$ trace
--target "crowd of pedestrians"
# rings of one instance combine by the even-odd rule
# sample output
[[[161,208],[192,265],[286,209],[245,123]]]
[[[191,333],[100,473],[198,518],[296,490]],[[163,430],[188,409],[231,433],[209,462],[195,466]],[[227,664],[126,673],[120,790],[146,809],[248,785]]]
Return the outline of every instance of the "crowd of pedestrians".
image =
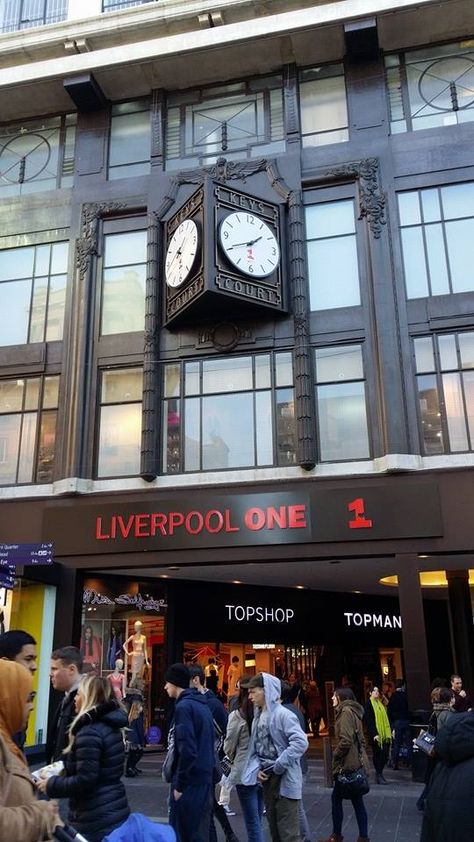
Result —
[[[272,842],[315,842],[304,806],[302,789],[307,773],[308,731],[317,738],[323,713],[322,700],[315,682],[287,683],[270,674],[242,675],[235,656],[227,672],[232,691],[225,706],[211,687],[216,665],[173,663],[165,673],[165,688],[172,709],[163,777],[169,785],[169,822],[177,842],[217,842],[216,821],[221,827],[227,842],[239,842],[228,817],[231,792],[234,788],[241,808],[248,842],[264,842],[266,827]],[[128,832],[130,810],[122,776],[135,777],[142,773],[138,765],[144,749],[143,698],[136,688],[123,700],[117,697],[110,682],[90,672],[83,676],[83,652],[72,645],[53,650],[50,667],[51,686],[63,695],[51,719],[46,746],[46,762],[56,764],[49,776],[32,779],[24,752],[28,717],[34,705],[33,679],[37,668],[36,640],[24,631],[11,631],[0,635],[0,842],[46,842],[66,820],[89,842],[102,842],[114,829],[123,842],[137,838]],[[342,842],[344,800],[352,805],[359,832],[358,842],[369,842],[369,818],[363,796],[369,791],[370,766],[367,749],[372,758],[376,785],[385,785],[384,769],[388,763],[396,772],[402,755],[409,765],[412,751],[411,718],[405,684],[400,679],[392,693],[387,686],[371,687],[365,706],[358,702],[350,686],[337,687],[332,696],[334,732],[332,759],[332,833],[321,842]],[[474,718],[471,700],[458,675],[452,675],[450,683],[435,679],[431,691],[432,713],[427,726],[435,745],[426,766],[425,785],[416,805],[424,814],[420,842],[466,842],[474,839]],[[137,825],[147,821],[144,817],[135,818]]]

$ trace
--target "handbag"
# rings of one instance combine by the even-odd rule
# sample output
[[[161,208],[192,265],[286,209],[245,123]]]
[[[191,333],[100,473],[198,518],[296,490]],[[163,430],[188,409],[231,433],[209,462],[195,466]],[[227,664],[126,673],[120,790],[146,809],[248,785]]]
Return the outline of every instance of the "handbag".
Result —
[[[353,771],[344,772],[338,773],[337,780],[341,795],[343,799],[352,799],[353,797],[362,796],[366,794],[370,791],[370,787],[368,779],[363,767],[361,767]]]
[[[227,778],[231,772],[232,766],[232,761],[226,754],[220,760],[220,768],[222,775]]]
[[[431,733],[428,731],[422,730],[419,734],[414,740],[414,745],[425,754],[430,757],[433,757],[435,753],[434,744],[436,739],[436,735]]]

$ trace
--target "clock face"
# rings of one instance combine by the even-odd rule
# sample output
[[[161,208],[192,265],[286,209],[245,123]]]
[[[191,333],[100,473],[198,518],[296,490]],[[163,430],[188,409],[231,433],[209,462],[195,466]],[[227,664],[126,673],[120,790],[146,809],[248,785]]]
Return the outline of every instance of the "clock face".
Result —
[[[230,213],[222,222],[219,231],[220,244],[226,257],[240,272],[253,277],[265,277],[273,273],[278,266],[280,259],[280,249],[275,235],[271,229],[260,217],[245,211]]]
[[[166,254],[165,265],[165,275],[166,283],[171,287],[175,288],[181,286],[191,273],[196,258],[199,246],[199,233],[196,223],[190,219],[182,221],[171,237]]]

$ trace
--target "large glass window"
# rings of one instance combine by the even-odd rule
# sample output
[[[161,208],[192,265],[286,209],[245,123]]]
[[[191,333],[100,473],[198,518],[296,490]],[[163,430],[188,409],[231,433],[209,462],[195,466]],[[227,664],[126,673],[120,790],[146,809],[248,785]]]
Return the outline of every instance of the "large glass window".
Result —
[[[0,380],[0,485],[7,485],[19,483],[47,483],[52,482],[55,451],[55,443],[59,385],[59,375],[40,378],[23,378],[7,380]]]
[[[0,127],[0,196],[21,195],[42,191],[72,186],[73,182],[76,125],[77,119],[75,114],[61,116],[32,121]]]
[[[389,55],[385,57],[387,85],[391,115],[391,129],[393,133],[450,125],[474,120],[474,50],[472,40],[411,51],[398,55]]]
[[[145,309],[146,255],[147,235],[146,231],[131,231],[131,232],[107,234],[104,239],[102,294],[101,331],[102,335],[132,332],[144,330]]]
[[[165,365],[164,378],[163,473],[170,473],[254,467],[268,465],[287,465],[295,463],[295,430],[292,358],[290,353],[281,352],[274,355],[216,358],[207,360]]]
[[[68,242],[61,242],[0,251],[0,312],[2,316],[2,327],[0,333],[0,345],[4,346],[58,340],[62,339],[67,278]]]
[[[102,0],[102,11],[104,12],[120,10],[120,9],[142,5],[145,3],[156,2],[156,0]]]
[[[444,187],[405,192],[398,195],[406,286],[408,298],[414,298],[470,291],[474,290],[474,271],[472,257],[472,244],[474,240],[474,181]]]
[[[343,64],[320,66],[301,70],[299,76],[300,110],[302,140],[303,146],[318,146],[347,141],[349,137],[347,102]]]
[[[440,334],[436,336],[423,337],[414,339],[415,360],[422,440],[425,454],[429,455],[450,452],[465,452],[474,450],[474,332],[466,332],[457,334]]]
[[[97,471],[98,477],[108,477],[138,475],[140,470],[140,460],[143,376],[141,367],[128,369],[114,369],[102,372]]]
[[[315,351],[320,460],[324,462],[331,461],[341,461],[370,458],[370,449],[368,431],[366,390],[363,365],[362,349],[360,345],[335,346],[320,348]]]
[[[256,79],[208,88],[170,94],[168,98],[166,121],[166,169],[176,169],[213,163],[222,155],[228,160],[277,154],[285,150],[282,77],[278,74],[264,79]]]
[[[337,201],[308,205],[305,210],[307,246],[310,292],[310,305],[312,310],[321,310],[360,305],[360,287],[356,237],[354,199],[346,199]]]
[[[68,0],[3,0],[0,7],[1,32],[6,32],[24,29],[65,20],[67,16]]]
[[[131,102],[112,105],[111,117],[108,178],[113,179],[150,173],[151,134],[150,111],[148,100],[138,100]]]

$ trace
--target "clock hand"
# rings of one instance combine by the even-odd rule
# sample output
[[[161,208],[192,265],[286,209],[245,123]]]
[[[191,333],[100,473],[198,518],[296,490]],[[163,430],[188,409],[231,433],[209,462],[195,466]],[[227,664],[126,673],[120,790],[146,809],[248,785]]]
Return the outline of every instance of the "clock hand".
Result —
[[[243,246],[250,247],[252,246],[261,239],[262,239],[262,236],[260,236],[255,239],[247,242],[238,243],[227,247],[227,250],[230,250],[234,248]]]

